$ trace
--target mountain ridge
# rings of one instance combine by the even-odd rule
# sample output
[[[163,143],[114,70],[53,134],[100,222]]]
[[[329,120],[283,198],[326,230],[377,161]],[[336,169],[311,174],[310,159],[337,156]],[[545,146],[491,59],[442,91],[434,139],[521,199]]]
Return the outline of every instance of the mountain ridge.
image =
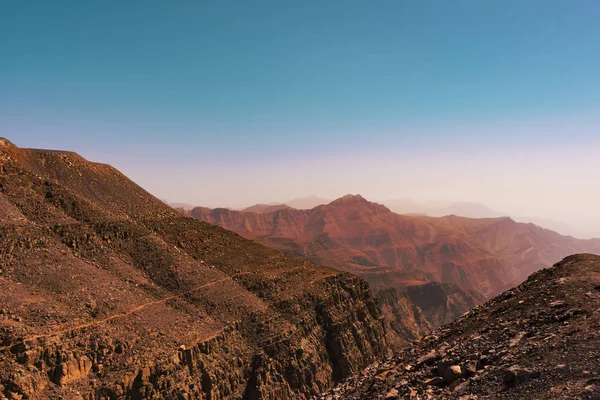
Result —
[[[389,352],[384,321],[366,282],[347,273],[288,256],[213,225],[182,216],[109,165],[90,162],[72,152],[23,149],[0,141],[0,393],[7,398],[53,399],[82,397],[103,399],[156,398],[174,399],[183,397],[228,398],[294,397],[308,399]]]

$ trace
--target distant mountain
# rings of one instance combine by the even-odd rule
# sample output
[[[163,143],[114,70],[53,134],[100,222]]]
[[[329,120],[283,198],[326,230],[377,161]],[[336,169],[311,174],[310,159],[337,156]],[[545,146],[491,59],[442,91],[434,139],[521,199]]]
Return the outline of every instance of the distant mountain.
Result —
[[[286,201],[285,204],[292,208],[299,209],[311,209],[320,205],[329,203],[331,200],[323,198],[313,195],[301,198],[297,198],[289,201]]]
[[[578,238],[590,238],[594,236],[594,235],[587,232],[584,232],[567,223],[547,218],[531,217],[523,217],[517,216],[513,218],[520,222],[529,223],[533,223],[543,227],[560,233],[564,235],[572,236]]]
[[[429,216],[438,217],[449,215],[454,215],[473,218],[492,218],[504,216],[502,214],[491,210],[481,203],[465,202],[453,202],[431,201],[419,202],[405,198],[392,199],[382,203],[392,211],[401,214],[424,214]]]
[[[335,265],[342,269],[357,273],[369,280],[374,288],[383,312],[395,337],[407,339],[416,339],[431,328],[450,321],[481,302],[485,298],[473,290],[461,289],[451,282],[439,286],[428,283],[431,279],[422,275],[383,267],[377,264],[382,260],[369,259],[360,245],[347,243],[356,239],[343,231],[348,220],[359,222],[353,210],[367,214],[373,209],[380,215],[393,214],[384,206],[372,203],[357,195],[348,195],[327,205],[322,205],[311,210],[297,210],[289,208],[261,214],[242,212],[222,208],[212,209],[199,207],[185,214],[196,218],[231,229],[245,236],[292,254],[328,265]],[[362,225],[354,228],[356,235],[370,235],[368,226],[364,232]],[[436,306],[420,301],[424,298],[431,298]],[[331,221],[331,233],[329,228],[323,229],[324,221]],[[387,339],[393,345],[403,344],[391,338]],[[366,241],[379,240],[369,236]],[[365,223],[377,223],[378,215],[375,220]],[[340,219],[339,230],[336,220]]]
[[[480,203],[470,202],[454,202],[432,201],[419,202],[406,198],[399,198],[382,202],[392,211],[400,214],[411,215],[424,215],[436,217],[451,215],[473,218],[495,218],[509,215],[508,214],[492,210]],[[590,227],[589,231],[578,229],[567,223],[554,219],[531,216],[511,215],[514,220],[525,223],[532,223],[559,233],[563,235],[567,235],[582,239],[598,237],[597,231],[592,218],[587,218],[589,223],[584,225]]]
[[[239,210],[245,212],[262,213],[276,211],[284,208],[307,209],[311,209],[319,205],[330,203],[330,200],[313,195],[308,197],[296,198],[283,203],[263,203],[255,204]],[[162,200],[175,209],[182,209],[186,211],[190,211],[198,206],[191,205],[187,203],[171,203],[166,200]],[[234,207],[229,209],[235,209]]]
[[[291,208],[291,207],[285,204],[256,204],[254,205],[246,208],[240,211],[244,212],[259,213],[257,214],[264,213],[265,213],[277,211],[283,209],[287,209]]]
[[[264,214],[247,213],[221,209],[196,208],[189,213],[196,218],[219,225],[270,246],[323,264],[347,270],[367,279],[375,289],[394,288],[430,282],[453,283],[466,290],[473,290],[488,298],[523,281],[531,273],[548,266],[570,254],[586,252],[600,253],[600,240],[581,240],[561,235],[533,224],[518,223],[508,217],[475,219],[451,215],[443,217],[413,216],[396,214],[384,205],[370,202],[359,195],[349,195],[309,210],[286,209]]]
[[[163,201],[173,208],[177,209],[181,209],[186,210],[186,211],[191,210],[196,207],[196,206],[185,203],[170,203],[164,200]]]

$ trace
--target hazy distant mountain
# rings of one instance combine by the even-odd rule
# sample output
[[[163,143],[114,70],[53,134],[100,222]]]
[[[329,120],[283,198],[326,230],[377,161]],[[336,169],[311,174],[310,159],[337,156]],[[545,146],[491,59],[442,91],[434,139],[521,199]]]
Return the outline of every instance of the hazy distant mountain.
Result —
[[[347,195],[326,205],[321,205],[309,210],[286,208],[264,213],[236,211],[224,208],[213,209],[198,207],[185,214],[229,229],[274,248],[327,265],[332,265],[362,275],[372,283],[384,316],[392,333],[396,336],[411,340],[416,339],[429,330],[454,319],[485,299],[482,295],[473,290],[459,288],[455,283],[449,281],[443,284],[429,281],[436,279],[419,273],[415,274],[396,268],[388,268],[385,264],[388,248],[382,241],[382,248],[372,247],[376,259],[368,259],[364,245],[375,244],[381,241],[374,229],[397,229],[386,225],[381,219],[389,216],[403,218],[381,205],[368,202],[360,196]],[[435,307],[414,297],[416,292],[434,301]],[[395,346],[400,343],[392,337],[387,339]]]
[[[186,211],[191,210],[196,207],[196,206],[185,203],[170,203],[164,200],[162,201],[166,202],[169,206],[176,209],[180,208],[186,210]]]
[[[403,338],[417,338],[431,328],[450,321],[482,301],[524,280],[530,273],[549,266],[568,254],[586,252],[600,252],[600,240],[580,240],[564,236],[532,224],[519,223],[507,217],[479,219],[454,216],[436,217],[396,214],[383,205],[370,202],[359,195],[347,195],[328,204],[305,210],[288,208],[260,214],[223,209],[195,208],[185,214],[223,227],[276,249],[326,265],[346,270],[365,278],[373,288],[391,332]]]
[[[313,195],[301,198],[298,198],[285,202],[285,204],[292,208],[299,209],[311,209],[320,205],[327,204],[332,200],[323,198]]]
[[[595,235],[589,233],[583,232],[568,224],[564,222],[545,218],[533,217],[515,217],[513,218],[519,222],[530,222],[543,227],[560,233],[564,235],[572,236],[577,238],[586,239],[590,238]]]
[[[392,211],[401,214],[423,214],[435,217],[440,217],[448,215],[454,215],[472,218],[491,218],[504,216],[501,213],[491,210],[481,203],[467,202],[454,202],[432,201],[419,202],[406,198],[399,198],[397,199],[391,199],[382,203]]]
[[[508,214],[492,210],[483,204],[474,202],[455,202],[433,201],[418,202],[408,198],[398,198],[382,202],[392,211],[400,214],[411,215],[426,215],[434,217],[440,217],[448,215],[454,215],[472,218],[494,218],[510,215]],[[554,219],[530,216],[511,215],[511,218],[519,222],[526,223],[533,223],[540,226],[557,232],[563,235],[567,235],[582,239],[587,239],[600,236],[596,229],[578,229],[568,223]],[[594,227],[595,223],[588,223],[583,225]],[[590,217],[589,221],[593,221]]]
[[[278,210],[291,208],[291,207],[285,204],[256,204],[254,205],[246,208],[240,211],[247,212],[258,213],[258,214],[262,213],[273,212]]]

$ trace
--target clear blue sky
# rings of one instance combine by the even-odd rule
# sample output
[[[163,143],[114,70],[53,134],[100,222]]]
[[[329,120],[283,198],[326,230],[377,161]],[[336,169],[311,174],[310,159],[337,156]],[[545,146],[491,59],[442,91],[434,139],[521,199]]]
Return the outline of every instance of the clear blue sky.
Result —
[[[252,1],[96,1],[1,1],[0,6],[0,133],[22,146],[70,148],[90,158],[111,162],[161,196],[185,200],[183,192],[168,196],[175,190],[145,176],[166,163],[186,173],[189,182],[239,166],[259,167],[354,154],[359,151],[441,151],[475,151],[488,147],[555,146],[578,143],[587,147],[598,142],[598,117],[600,113],[600,1],[591,0],[356,1],[352,0]],[[204,201],[200,194],[189,195],[189,201]],[[231,173],[234,182],[245,177]]]

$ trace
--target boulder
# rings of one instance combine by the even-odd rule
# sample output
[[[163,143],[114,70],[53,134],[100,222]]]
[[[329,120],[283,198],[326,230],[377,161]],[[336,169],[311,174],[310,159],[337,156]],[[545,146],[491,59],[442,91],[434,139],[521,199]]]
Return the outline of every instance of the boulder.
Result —
[[[435,350],[432,350],[428,353],[420,357],[417,361],[417,366],[428,365],[430,365],[441,358],[440,354],[434,349]]]
[[[443,379],[449,384],[453,383],[454,382],[459,379],[462,375],[462,371],[460,366],[456,365],[452,365],[446,369],[443,375]]]
[[[514,366],[504,370],[504,374],[503,378],[504,382],[508,385],[514,385],[520,383],[526,382],[532,379],[540,377],[540,372]]]
[[[433,371],[438,373],[436,374],[441,377],[443,377],[447,369],[453,365],[455,364],[449,361],[440,361],[437,366],[437,371]]]
[[[424,384],[430,386],[444,386],[445,384],[445,382],[443,378],[439,377],[433,377],[435,378],[431,378],[424,381]]]
[[[470,362],[465,363],[462,369],[463,376],[466,378],[469,378],[477,374],[477,362],[473,361],[468,361]]]
[[[386,394],[385,399],[386,400],[395,400],[398,398],[399,394],[398,390],[397,390],[394,388],[393,388]]]

